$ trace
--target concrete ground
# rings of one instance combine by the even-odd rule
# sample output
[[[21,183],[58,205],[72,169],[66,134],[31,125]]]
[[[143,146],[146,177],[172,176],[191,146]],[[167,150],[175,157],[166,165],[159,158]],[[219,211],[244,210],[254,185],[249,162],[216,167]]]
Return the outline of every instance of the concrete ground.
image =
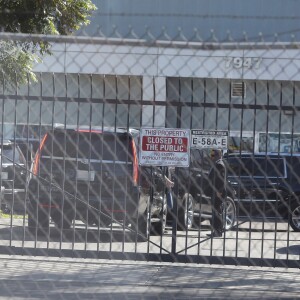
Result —
[[[300,298],[300,273],[298,269],[291,269],[221,266],[186,264],[152,263],[148,262],[116,261],[79,259],[13,256],[1,255],[0,260],[0,299],[116,299],[295,299]]]

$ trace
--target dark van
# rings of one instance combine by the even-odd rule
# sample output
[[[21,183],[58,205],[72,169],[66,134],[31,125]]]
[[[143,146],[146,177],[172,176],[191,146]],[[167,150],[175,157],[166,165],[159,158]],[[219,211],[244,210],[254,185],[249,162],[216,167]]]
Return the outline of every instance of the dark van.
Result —
[[[29,228],[33,231],[49,228],[50,218],[58,228],[70,228],[73,221],[78,219],[82,221],[88,226],[95,226],[104,227],[116,221],[126,225],[131,224],[131,228],[140,234],[147,237],[151,229],[148,224],[152,224],[152,229],[159,234],[163,234],[166,220],[166,208],[164,179],[159,169],[148,167],[140,167],[138,159],[139,131],[132,129],[116,129],[91,127],[67,127],[61,126],[47,132],[41,142],[31,168],[31,176],[28,187],[29,204],[28,219]],[[151,222],[147,222],[150,213]]]

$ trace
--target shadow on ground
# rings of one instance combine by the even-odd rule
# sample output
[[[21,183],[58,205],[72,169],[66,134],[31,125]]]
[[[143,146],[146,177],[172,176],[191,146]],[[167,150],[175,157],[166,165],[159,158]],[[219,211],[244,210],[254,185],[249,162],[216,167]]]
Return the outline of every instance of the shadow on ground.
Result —
[[[61,242],[84,243],[96,243],[103,242],[101,243],[122,242],[136,242],[143,241],[143,238],[134,232],[127,229],[122,229],[121,227],[101,228],[102,229],[94,228],[76,227],[69,229],[65,230],[61,230],[54,227],[37,232],[30,232],[28,228],[29,227],[17,226],[0,229],[1,240],[37,241]]]
[[[290,245],[292,246],[284,247],[280,248],[275,251],[279,254],[299,255],[300,257],[300,245]]]

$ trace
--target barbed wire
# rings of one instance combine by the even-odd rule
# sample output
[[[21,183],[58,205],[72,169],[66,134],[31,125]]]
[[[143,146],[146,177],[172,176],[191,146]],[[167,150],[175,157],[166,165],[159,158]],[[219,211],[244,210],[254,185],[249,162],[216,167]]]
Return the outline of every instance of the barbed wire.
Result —
[[[116,17],[170,17],[181,18],[179,17],[186,18],[215,19],[233,19],[246,20],[250,19],[257,20],[299,20],[300,16],[295,15],[293,16],[285,16],[279,15],[275,16],[265,15],[246,15],[224,14],[210,14],[188,13],[163,13],[159,12],[151,13],[144,13],[136,12],[132,13],[116,12],[103,12],[95,12],[92,16],[100,16],[109,17],[107,16]]]

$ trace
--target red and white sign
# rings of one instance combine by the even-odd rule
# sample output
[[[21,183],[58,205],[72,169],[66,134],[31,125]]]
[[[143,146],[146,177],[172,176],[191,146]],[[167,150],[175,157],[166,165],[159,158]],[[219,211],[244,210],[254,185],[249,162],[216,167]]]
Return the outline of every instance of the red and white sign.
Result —
[[[140,164],[143,165],[170,166],[185,167],[189,167],[190,143],[190,130],[186,129],[155,128],[141,128],[140,157]]]

